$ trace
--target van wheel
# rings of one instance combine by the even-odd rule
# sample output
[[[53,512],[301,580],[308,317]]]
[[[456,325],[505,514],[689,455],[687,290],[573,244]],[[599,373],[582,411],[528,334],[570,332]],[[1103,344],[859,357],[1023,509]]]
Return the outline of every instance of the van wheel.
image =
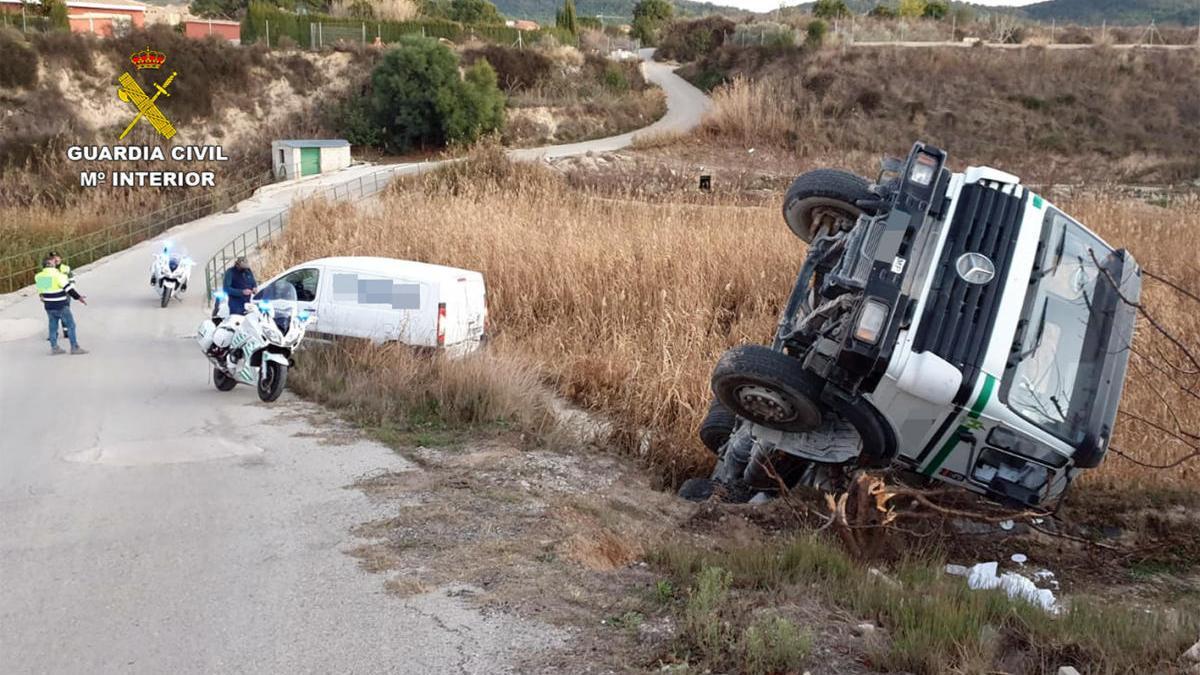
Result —
[[[737,417],[724,405],[718,399],[712,399],[708,411],[698,430],[698,435],[702,443],[715,454],[719,454],[722,448],[728,440],[737,422]]]
[[[272,402],[278,399],[285,387],[287,376],[287,368],[273,361],[267,364],[265,376],[260,376],[257,383],[257,391],[260,399],[264,402]]]
[[[236,387],[237,381],[233,378],[227,375],[221,370],[214,368],[213,373],[213,381],[216,388],[220,391],[226,392],[231,390]]]
[[[864,211],[856,205],[858,201],[872,198],[869,180],[855,174],[839,170],[822,169],[806,173],[796,178],[786,194],[783,204],[783,214],[785,221],[794,234],[807,243],[812,241],[822,230],[831,231],[850,229]]]
[[[712,388],[718,400],[735,415],[769,428],[785,431],[808,431],[822,424],[822,413],[818,404],[823,383],[820,378],[805,370],[798,360],[760,345],[743,345],[726,351],[715,367],[711,379]]]

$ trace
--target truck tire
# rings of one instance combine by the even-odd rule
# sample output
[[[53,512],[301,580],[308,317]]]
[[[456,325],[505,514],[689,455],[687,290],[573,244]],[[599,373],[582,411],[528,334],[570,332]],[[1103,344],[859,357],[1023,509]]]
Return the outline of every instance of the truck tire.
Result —
[[[227,375],[219,369],[214,368],[213,373],[213,383],[218,390],[225,392],[230,391],[236,387],[237,383],[236,379]]]
[[[822,424],[822,413],[819,403],[823,380],[802,368],[801,362],[787,355],[759,345],[743,345],[728,350],[717,363],[711,378],[712,389],[718,400],[735,415],[765,427],[785,431],[808,431]]]
[[[712,399],[708,411],[698,430],[698,435],[702,443],[715,454],[719,454],[729,438],[737,422],[737,417],[717,399]]]
[[[864,211],[857,205],[858,201],[872,198],[869,181],[861,176],[841,170],[823,169],[809,172],[797,177],[786,194],[783,204],[784,220],[795,235],[808,244],[824,228],[849,228]]]

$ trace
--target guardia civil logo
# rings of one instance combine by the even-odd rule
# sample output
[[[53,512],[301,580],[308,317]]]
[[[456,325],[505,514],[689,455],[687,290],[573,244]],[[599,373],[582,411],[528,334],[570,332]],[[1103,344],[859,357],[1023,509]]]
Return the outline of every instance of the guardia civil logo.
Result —
[[[137,111],[133,119],[119,136],[119,140],[124,138],[140,120],[145,119],[163,138],[170,139],[176,134],[175,128],[158,107],[156,102],[160,96],[170,96],[168,89],[178,73],[173,71],[162,83],[154,83],[155,93],[148,95],[127,71],[122,73],[118,79],[118,97],[123,101],[131,104]],[[131,55],[130,60],[137,70],[149,69],[160,70],[167,59],[166,55],[148,47]]]

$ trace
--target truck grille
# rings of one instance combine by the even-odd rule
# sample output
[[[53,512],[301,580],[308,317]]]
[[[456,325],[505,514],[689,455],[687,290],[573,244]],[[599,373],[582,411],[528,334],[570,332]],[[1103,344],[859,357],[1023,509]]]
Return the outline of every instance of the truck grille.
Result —
[[[1003,287],[1008,274],[1023,214],[1025,201],[1023,187],[991,183],[978,183],[964,186],[953,218],[923,317],[914,342],[914,351],[934,353],[964,372],[963,386],[958,398],[964,400],[968,396],[981,367],[998,311]],[[956,271],[957,260],[967,252],[981,253],[991,260],[995,268],[995,276],[988,284],[968,284]]]

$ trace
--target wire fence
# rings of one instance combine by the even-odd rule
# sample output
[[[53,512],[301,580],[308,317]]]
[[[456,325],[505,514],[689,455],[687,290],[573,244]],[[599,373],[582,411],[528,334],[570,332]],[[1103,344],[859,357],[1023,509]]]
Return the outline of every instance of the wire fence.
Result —
[[[376,194],[386,187],[395,174],[405,167],[393,166],[335,185],[311,192],[283,210],[242,233],[210,258],[206,265],[206,297],[210,299],[220,279],[222,284],[225,272],[230,269],[239,257],[253,255],[266,243],[285,228],[290,211],[298,205],[319,198],[338,200],[360,201]]]
[[[0,259],[0,292],[12,292],[30,284],[44,257],[50,251],[59,252],[71,266],[76,268],[128,248],[135,244],[158,235],[173,227],[225,209],[250,196],[256,189],[273,181],[272,173],[262,171],[231,185],[178,201],[144,215],[91,232]]]
[[[20,13],[5,11],[0,11],[0,25],[26,33],[43,33],[48,32],[54,28],[49,17],[36,15],[26,12],[23,7]]]

